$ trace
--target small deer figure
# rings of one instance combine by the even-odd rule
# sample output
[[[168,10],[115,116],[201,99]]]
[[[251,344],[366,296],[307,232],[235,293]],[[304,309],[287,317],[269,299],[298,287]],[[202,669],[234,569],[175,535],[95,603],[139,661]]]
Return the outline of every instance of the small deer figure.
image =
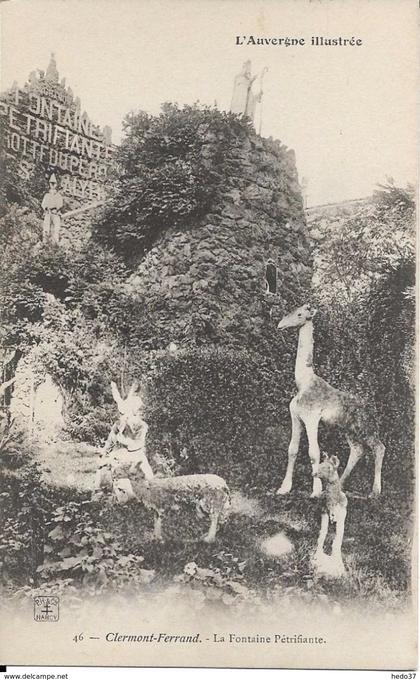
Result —
[[[153,511],[154,517],[154,539],[162,541],[162,521],[165,514],[172,511],[173,507],[184,501],[195,504],[198,515],[207,514],[210,520],[209,530],[203,540],[210,543],[215,541],[219,520],[223,520],[230,505],[230,492],[224,479],[214,474],[196,474],[162,478],[154,476],[145,453],[141,452],[139,456],[139,461],[134,465],[129,461],[113,468],[113,492],[118,502],[123,504],[132,499],[137,499],[147,508]]]
[[[338,474],[339,460],[336,455],[330,458],[324,452],[323,460],[314,474],[323,483],[323,506],[320,531],[318,538],[317,546],[313,561],[316,568],[319,572],[332,577],[340,577],[346,574],[341,552],[347,508],[347,498],[341,487],[340,479]],[[331,556],[325,554],[323,549],[330,521],[336,524],[336,531],[333,543]]]

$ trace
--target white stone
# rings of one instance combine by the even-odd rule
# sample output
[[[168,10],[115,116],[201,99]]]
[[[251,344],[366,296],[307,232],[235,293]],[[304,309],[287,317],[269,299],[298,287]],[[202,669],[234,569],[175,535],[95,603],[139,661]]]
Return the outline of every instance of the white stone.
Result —
[[[59,388],[53,381],[51,376],[47,374],[44,380],[35,391],[34,404],[34,413],[33,417],[35,433],[42,439],[46,441],[53,439],[64,426],[63,409],[64,402],[63,397]]]
[[[282,557],[289,554],[293,551],[294,547],[291,542],[283,532],[280,532],[264,540],[260,545],[260,548],[263,553],[271,557]]]

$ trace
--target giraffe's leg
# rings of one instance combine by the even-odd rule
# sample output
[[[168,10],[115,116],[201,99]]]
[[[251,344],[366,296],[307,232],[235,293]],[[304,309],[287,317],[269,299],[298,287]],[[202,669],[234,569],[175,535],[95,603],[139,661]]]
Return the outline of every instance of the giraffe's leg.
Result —
[[[342,485],[344,485],[347,479],[351,473],[353,469],[356,464],[364,454],[364,450],[363,446],[359,443],[347,437],[347,440],[350,447],[350,452],[346,467],[340,479]]]
[[[208,533],[204,539],[205,542],[210,543],[214,542],[216,536],[219,514],[220,513],[212,511],[210,517],[211,515],[211,521]]]
[[[385,452],[385,447],[381,441],[377,438],[373,438],[368,440],[368,444],[371,448],[374,454],[375,460],[375,465],[374,480],[371,495],[374,496],[380,495],[381,491],[381,477],[382,465]]]
[[[317,473],[320,459],[320,451],[318,441],[318,429],[320,418],[318,414],[314,415],[308,416],[304,419],[308,440],[309,448],[309,455],[312,467],[312,474],[314,475]],[[318,497],[322,492],[322,483],[320,479],[314,476],[313,479],[313,488],[311,497]]]
[[[341,550],[344,533],[345,522],[347,511],[346,507],[338,507],[335,509],[336,527],[336,532],[332,546],[332,557],[333,565],[331,574],[339,577],[345,574],[345,568],[343,563]]]
[[[155,513],[154,520],[154,539],[158,541],[162,541],[162,518],[161,514],[157,513]]]
[[[315,554],[315,561],[319,560],[319,559],[323,554],[323,549],[327,534],[328,530],[329,522],[329,517],[327,512],[323,512],[321,518],[321,523],[320,532],[318,537],[317,546]]]
[[[346,507],[336,507],[334,513],[336,524],[336,533],[333,541],[332,548],[332,556],[339,561],[342,561],[341,554],[341,550],[344,533],[345,522],[347,511]]]
[[[292,433],[288,451],[288,461],[286,473],[282,483],[277,492],[278,495],[283,495],[289,493],[292,486],[293,472],[296,459],[298,452],[302,429],[302,423],[296,412],[295,398],[290,403],[289,409],[290,411],[292,426]]]

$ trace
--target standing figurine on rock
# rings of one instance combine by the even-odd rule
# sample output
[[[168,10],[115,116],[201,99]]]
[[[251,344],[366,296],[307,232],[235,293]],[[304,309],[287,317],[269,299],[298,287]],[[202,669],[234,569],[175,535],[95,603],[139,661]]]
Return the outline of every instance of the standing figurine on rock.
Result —
[[[42,207],[44,211],[43,226],[43,243],[51,242],[55,244],[59,243],[61,220],[60,212],[63,206],[63,199],[61,195],[57,190],[57,180],[54,173],[52,174],[49,180],[50,189],[44,196],[42,202]]]
[[[260,74],[251,75],[251,60],[246,60],[243,65],[242,70],[235,78],[230,111],[235,114],[242,115],[247,117],[254,121],[256,108],[257,103],[261,103],[263,94],[262,87],[262,80],[264,75],[268,69],[265,67]],[[254,81],[260,76],[260,87],[259,92],[254,93],[252,89]]]

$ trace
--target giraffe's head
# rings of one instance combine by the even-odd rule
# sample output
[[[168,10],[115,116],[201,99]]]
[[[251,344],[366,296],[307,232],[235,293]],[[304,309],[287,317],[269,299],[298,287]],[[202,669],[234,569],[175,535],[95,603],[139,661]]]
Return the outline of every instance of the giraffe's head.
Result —
[[[281,330],[284,329],[294,327],[301,327],[307,322],[313,319],[317,311],[311,304],[307,303],[298,308],[289,314],[283,317],[278,324],[277,328]]]

